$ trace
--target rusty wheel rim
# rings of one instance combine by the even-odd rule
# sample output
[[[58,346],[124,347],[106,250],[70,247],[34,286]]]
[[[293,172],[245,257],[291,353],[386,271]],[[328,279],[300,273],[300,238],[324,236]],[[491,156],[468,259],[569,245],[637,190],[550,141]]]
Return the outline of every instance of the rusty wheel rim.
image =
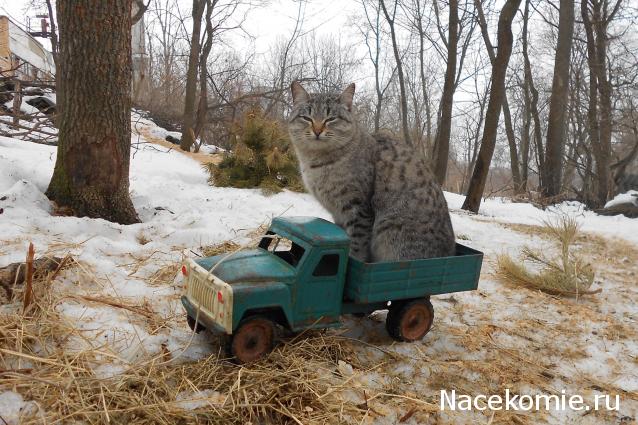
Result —
[[[260,319],[245,324],[234,337],[232,343],[234,356],[243,363],[248,363],[257,360],[270,351],[272,345],[273,333],[272,326],[265,320]]]
[[[432,319],[431,313],[426,305],[417,304],[410,307],[404,314],[400,324],[401,334],[407,341],[413,341],[421,339],[428,331],[430,327]]]

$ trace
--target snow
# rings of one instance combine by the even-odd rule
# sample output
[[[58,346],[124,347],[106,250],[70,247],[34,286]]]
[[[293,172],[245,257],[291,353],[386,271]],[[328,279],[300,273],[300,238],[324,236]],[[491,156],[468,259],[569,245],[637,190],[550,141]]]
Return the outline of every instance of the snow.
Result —
[[[207,390],[194,392],[182,392],[177,394],[176,399],[176,405],[186,410],[192,410],[210,405],[223,405],[226,400],[226,397],[217,391]]]
[[[537,225],[542,225],[543,221],[555,219],[559,216],[571,216],[576,218],[583,231],[595,233],[602,236],[622,238],[630,242],[638,244],[638,232],[630,230],[638,230],[638,221],[622,216],[601,216],[587,209],[583,204],[573,201],[567,201],[557,205],[549,207],[545,210],[540,209],[531,204],[512,201],[502,198],[483,199],[479,212],[481,216],[488,217],[498,222]],[[460,209],[464,199],[463,195],[451,193],[446,193],[449,209]]]
[[[39,110],[33,106],[29,105],[26,101],[36,96],[30,97],[32,96],[24,96],[20,105],[20,110],[22,113],[29,114],[35,114],[39,113]],[[4,106],[11,110],[13,110],[13,100],[11,100],[4,103]]]
[[[629,191],[621,194],[616,195],[613,199],[609,201],[605,204],[605,208],[609,208],[613,206],[624,204],[632,204],[638,207],[638,191],[634,190]]]
[[[10,425],[18,425],[21,421],[22,412],[28,404],[21,395],[12,391],[0,392],[0,415],[4,421],[3,424]]]
[[[79,278],[72,272],[63,272],[56,281],[57,290],[74,294],[57,305],[57,310],[83,330],[84,340],[72,342],[66,350],[82,350],[89,342],[109,353],[94,370],[99,377],[119,375],[129,365],[156,356],[164,349],[183,360],[203,358],[212,354],[207,333],[195,335],[186,327],[179,298],[182,290],[179,277],[169,284],[155,285],[148,280],[161,266],[179,263],[184,256],[200,252],[201,247],[232,239],[239,243],[248,242],[248,233],[276,216],[310,215],[330,219],[330,215],[308,194],[286,192],[266,197],[261,191],[211,187],[200,164],[177,150],[161,151],[143,143],[131,153],[130,187],[132,200],[142,223],[124,226],[97,219],[56,216],[45,194],[56,158],[56,148],[0,136],[0,267],[23,259],[29,241],[33,242],[38,253],[71,254],[87,268],[91,276]],[[386,370],[363,371],[341,360],[337,368],[344,380],[351,379],[353,389],[349,397],[357,403],[365,402],[356,387],[381,392],[403,381],[417,397],[430,397],[434,392],[428,385],[429,378],[460,363],[503,366],[504,358],[488,358],[494,347],[505,347],[530,356],[548,346],[579,348],[584,354],[575,360],[564,361],[564,352],[546,353],[533,361],[557,374],[552,387],[576,392],[585,390],[566,377],[582,376],[610,383],[627,392],[638,391],[638,341],[612,337],[609,320],[631,327],[638,321],[638,290],[613,277],[623,271],[614,266],[599,265],[606,277],[597,279],[595,285],[604,289],[596,301],[558,301],[544,294],[506,288],[490,275],[496,255],[507,253],[517,256],[525,245],[548,252],[552,247],[539,235],[526,235],[506,227],[512,223],[536,225],[562,214],[574,215],[584,230],[614,241],[638,245],[638,219],[598,216],[577,203],[567,202],[546,210],[500,198],[483,200],[479,216],[460,211],[463,196],[446,192],[456,234],[463,243],[485,252],[484,272],[478,291],[441,296],[434,300],[437,318],[433,330],[422,342],[411,344],[392,344],[384,331],[385,311],[377,312],[367,319],[345,318],[346,336],[379,345],[396,355]],[[141,306],[150,305],[155,313],[171,324],[156,330],[132,312],[82,301],[78,296],[99,294]],[[174,405],[189,410],[224,402],[225,395],[209,390],[179,393]],[[32,403],[13,391],[0,392],[0,415],[8,424],[19,423],[22,410]],[[162,138],[171,133],[133,113],[133,126],[143,124]],[[550,423],[580,420],[577,412],[562,412],[550,415]],[[388,361],[382,351],[362,347],[359,352],[371,361]],[[467,336],[486,331],[485,346],[468,346]],[[386,417],[377,417],[376,423],[394,423],[406,412],[388,411]],[[638,404],[623,400],[623,415],[637,417]],[[510,328],[515,321],[534,330],[524,338]],[[468,369],[457,375],[472,382],[481,374]],[[457,423],[476,422],[477,416],[457,417]],[[576,329],[582,337],[566,332]],[[587,423],[598,423],[593,415]],[[143,136],[134,134],[133,141]]]
[[[202,145],[200,148],[200,152],[204,153],[213,154],[218,153],[222,153],[226,152],[226,150],[220,147],[213,145],[208,144],[210,145]]]

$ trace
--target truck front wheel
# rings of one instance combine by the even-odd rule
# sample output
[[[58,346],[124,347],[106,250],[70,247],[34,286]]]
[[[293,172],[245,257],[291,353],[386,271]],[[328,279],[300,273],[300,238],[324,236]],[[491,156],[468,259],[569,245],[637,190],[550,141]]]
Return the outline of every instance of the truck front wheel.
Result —
[[[240,363],[251,363],[261,358],[273,349],[275,325],[271,320],[262,316],[251,316],[242,320],[235,332],[231,335],[228,346],[229,354],[233,357]]]
[[[392,303],[389,310],[386,320],[386,328],[389,335],[394,339],[398,341],[406,341],[410,342],[422,339],[428,332],[432,326],[434,315],[433,307],[428,297],[404,302]]]

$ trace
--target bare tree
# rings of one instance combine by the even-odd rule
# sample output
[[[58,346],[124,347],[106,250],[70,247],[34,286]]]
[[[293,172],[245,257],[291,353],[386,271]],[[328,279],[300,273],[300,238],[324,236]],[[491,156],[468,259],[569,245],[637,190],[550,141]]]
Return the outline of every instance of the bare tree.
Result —
[[[544,150],[542,144],[542,134],[541,123],[538,105],[539,95],[538,91],[535,86],[528,49],[529,44],[528,39],[529,15],[530,0],[526,0],[523,15],[522,44],[522,53],[524,61],[524,83],[526,106],[533,122],[533,144],[536,148],[537,160],[539,164],[539,169],[544,167]],[[529,160],[530,143],[527,139],[523,147],[522,160],[522,166],[525,167],[521,184],[522,188],[526,188],[528,180]]]
[[[427,75],[426,54],[428,49],[425,42],[429,38],[427,33],[429,29],[427,25],[425,5],[421,0],[412,0],[403,4],[403,6],[410,18],[410,25],[413,31],[415,31],[418,39],[418,68],[421,94],[425,115],[424,119],[425,123],[425,138],[424,149],[428,156],[432,154],[434,141],[432,118],[432,91],[430,79]],[[420,115],[415,110],[415,117]]]
[[[409,113],[407,99],[406,86],[401,55],[399,50],[396,32],[395,23],[397,11],[398,0],[394,0],[392,10],[392,14],[389,13],[384,0],[380,0],[379,3],[389,26],[397,71],[400,92],[401,118],[403,137],[408,144],[412,144],[408,121],[408,115]]]
[[[196,106],[197,86],[198,68],[200,64],[201,32],[202,19],[207,4],[207,0],[193,0],[192,11],[193,27],[191,35],[188,69],[186,76],[186,89],[184,103],[184,111],[182,121],[182,131],[180,147],[182,150],[189,151],[194,142],[194,130]]]
[[[439,109],[439,116],[433,154],[434,164],[434,171],[437,181],[442,185],[446,179],[450,139],[452,116],[453,99],[456,86],[456,80],[459,31],[458,0],[450,0],[449,4],[448,33],[447,40],[442,34],[441,38],[447,49],[447,60],[444,84]],[[438,22],[439,18],[438,6],[435,11]],[[438,1],[434,0],[435,7]]]
[[[462,208],[469,211],[478,212],[495,146],[499,118],[502,104],[505,93],[505,79],[513,42],[513,37],[511,28],[514,17],[520,4],[521,0],[507,0],[502,9],[499,17],[497,35],[498,49],[492,69],[490,96],[486,114],[484,130],[477,161],[470,182],[468,193],[464,202]]]
[[[212,19],[213,13],[217,0],[206,0],[206,7],[204,41],[202,45],[199,60],[199,85],[200,85],[198,105],[194,127],[191,136],[195,145],[195,151],[199,151],[200,145],[195,143],[195,141],[204,127],[207,115],[208,99],[208,72],[207,63],[213,43],[213,38],[215,30]]]
[[[133,25],[140,21],[147,10],[150,4],[150,0],[146,3],[144,3],[144,0],[133,0],[133,5],[135,5],[135,9],[136,11],[132,16],[131,22],[132,24]]]
[[[555,53],[553,82],[549,108],[549,113],[546,144],[546,150],[544,167],[540,170],[543,176],[541,180],[542,184],[541,188],[544,195],[549,197],[558,195],[561,189],[561,175],[563,164],[563,153],[565,144],[566,128],[566,115],[568,99],[572,39],[574,24],[574,0],[560,0],[560,6],[557,47]]]
[[[607,67],[607,51],[609,40],[608,28],[621,6],[623,0],[617,0],[612,7],[608,0],[582,0],[581,5],[581,15],[585,29],[587,44],[587,55],[590,74],[589,79],[589,97],[588,114],[589,136],[595,158],[597,179],[595,193],[590,202],[593,206],[600,207],[604,205],[611,191],[611,173],[610,169],[612,129],[612,88]]]
[[[150,90],[143,105],[157,118],[161,117],[166,120],[170,119],[174,123],[181,121],[183,113],[183,87],[182,63],[183,51],[188,49],[187,32],[184,23],[185,19],[176,0],[153,0],[148,10],[145,21],[145,26],[149,59],[149,82]]]
[[[506,133],[509,147],[510,157],[510,164],[514,186],[514,190],[517,192],[521,190],[521,174],[519,166],[518,153],[515,136],[507,94],[506,92],[503,101],[503,114]],[[481,0],[473,0],[477,11],[482,37],[490,59],[490,63],[494,64],[496,58],[492,44],[489,37],[488,28]]]
[[[383,104],[383,99],[388,88],[396,71],[396,64],[393,66],[389,77],[385,78],[384,73],[382,37],[382,30],[380,21],[381,11],[380,0],[370,2],[363,0],[362,4],[367,24],[359,29],[364,38],[366,45],[369,59],[374,68],[375,90],[374,130],[376,133],[380,129],[381,115]]]

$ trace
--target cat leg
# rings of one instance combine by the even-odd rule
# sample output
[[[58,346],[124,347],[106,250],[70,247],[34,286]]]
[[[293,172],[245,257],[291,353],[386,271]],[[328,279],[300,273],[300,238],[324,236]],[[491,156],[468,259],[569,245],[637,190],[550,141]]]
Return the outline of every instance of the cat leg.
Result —
[[[344,229],[351,239],[350,248],[350,255],[358,260],[366,262],[370,260],[370,244],[374,220],[373,213],[360,208],[353,208],[351,209],[344,209],[342,219],[342,223],[337,223]]]
[[[400,252],[402,249],[404,242],[401,236],[402,230],[402,225],[398,223],[400,220],[396,217],[380,217],[375,220],[372,232],[371,245],[371,262],[390,261],[397,261],[402,260]]]

